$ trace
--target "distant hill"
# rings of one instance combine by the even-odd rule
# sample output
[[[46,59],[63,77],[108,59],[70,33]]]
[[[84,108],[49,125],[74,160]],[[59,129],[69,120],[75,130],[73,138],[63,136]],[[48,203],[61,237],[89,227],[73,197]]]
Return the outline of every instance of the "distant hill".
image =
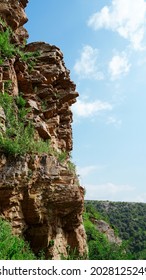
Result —
[[[137,203],[121,202],[99,201],[85,201],[85,207],[87,213],[94,212],[101,219],[109,223],[110,226],[114,229],[116,234],[125,242],[126,250],[127,254],[131,254],[127,258],[134,259],[146,259],[146,203]]]

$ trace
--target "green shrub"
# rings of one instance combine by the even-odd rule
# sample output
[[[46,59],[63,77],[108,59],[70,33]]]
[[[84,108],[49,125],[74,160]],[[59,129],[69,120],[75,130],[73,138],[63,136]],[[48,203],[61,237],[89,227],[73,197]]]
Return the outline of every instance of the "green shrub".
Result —
[[[57,154],[57,159],[58,157],[59,162],[64,163],[67,158],[68,155],[66,151],[63,151]]]
[[[12,81],[10,80],[8,80],[4,82],[4,90],[6,91],[10,89],[12,84]]]
[[[41,107],[43,111],[47,110],[48,106],[48,104],[46,100],[41,100],[40,98],[41,103]],[[35,90],[37,90],[36,87]]]
[[[1,59],[8,58],[10,58],[15,54],[16,50],[16,49],[14,45],[10,43],[10,35],[11,33],[10,28],[7,28],[5,32],[0,32],[0,47]]]
[[[20,57],[21,60],[26,62],[28,65],[28,69],[31,70],[32,70],[35,65],[36,61],[36,59],[40,54],[40,52],[39,51],[31,52],[25,52],[21,49],[23,48],[17,47],[13,44],[11,42],[11,37],[13,36],[13,32],[11,28],[9,27],[7,27],[6,23],[4,23],[0,18],[0,23],[1,23],[4,28],[5,26],[5,31],[0,31],[0,64],[1,66],[6,58],[8,59],[14,56],[16,56]]]
[[[68,168],[71,173],[76,174],[76,166],[72,161],[68,161],[67,165],[68,163]]]
[[[0,260],[35,260],[36,258],[35,256],[30,249],[29,244],[24,241],[23,239],[13,235],[11,231],[11,228],[9,224],[5,221],[0,218]]]
[[[61,260],[83,260],[87,259],[87,255],[85,254],[83,255],[79,254],[78,250],[77,249],[77,248],[72,249],[68,244],[66,248],[67,254],[67,256],[66,256],[62,254],[60,254]]]
[[[20,108],[24,108],[26,104],[26,102],[24,98],[23,98],[21,94],[20,95],[16,97],[16,103],[19,109]]]
[[[96,208],[96,211],[100,213],[105,217],[107,216],[110,224],[112,224],[112,228],[117,229],[118,229],[118,235],[123,241],[127,243],[127,248],[125,249],[132,253],[132,259],[145,259],[146,255],[145,256],[146,248],[146,226],[145,228],[146,220],[146,204],[144,203],[137,203],[121,202],[99,201],[91,201],[92,205]],[[88,202],[85,203],[88,205]]]
[[[0,56],[0,65],[4,64],[3,63],[3,60]]]
[[[21,60],[26,62],[28,64],[28,68],[30,71],[33,70],[33,69],[36,64],[36,59],[40,54],[40,52],[39,51],[31,52],[24,52],[22,49],[16,48],[16,53],[20,58]]]
[[[0,17],[0,25],[4,28],[8,27],[8,26],[5,20]]]
[[[32,122],[27,120],[27,115],[29,111],[30,110],[25,108],[25,100],[20,96],[16,98],[16,103],[14,102],[14,98],[6,93],[2,94],[0,94],[0,104],[4,110],[6,117],[6,132],[2,134],[1,132],[0,137],[0,151],[6,154],[19,155],[23,155],[27,153],[41,153],[45,152],[48,153],[50,148],[49,142],[47,140],[46,142],[42,140],[35,141],[34,136],[34,128]]]
[[[101,233],[97,229],[90,219],[93,218],[97,219],[101,219],[101,214],[97,213],[96,209],[91,205],[89,203],[88,208],[88,212],[84,212],[84,223],[85,229],[87,236],[87,240],[89,252],[88,256],[90,260],[117,260],[132,259],[132,257],[127,248],[128,247],[126,243],[123,243],[120,245],[113,243],[109,242],[105,234]]]

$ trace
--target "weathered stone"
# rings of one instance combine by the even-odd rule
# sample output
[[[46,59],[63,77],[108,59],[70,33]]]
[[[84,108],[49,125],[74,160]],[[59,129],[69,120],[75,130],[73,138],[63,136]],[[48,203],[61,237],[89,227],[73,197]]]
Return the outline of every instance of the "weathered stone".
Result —
[[[51,85],[49,86],[45,84],[41,85],[41,89],[40,86],[38,90],[37,88],[37,94],[39,97],[39,98],[43,100],[43,99],[47,100],[51,98],[49,97],[52,97],[53,91],[53,86]]]
[[[109,242],[118,244],[119,246],[122,242],[122,241],[119,237],[115,235],[114,231],[110,226],[109,224],[102,220],[100,220],[92,219],[92,221],[95,225],[98,230],[102,233],[104,233],[109,241]]]
[[[18,42],[23,43],[24,39],[29,37],[27,31],[22,27],[28,20],[24,11],[24,9],[22,5],[21,6],[19,1],[8,0],[10,1],[4,0],[0,0],[0,17],[4,20],[5,20],[8,25],[15,31],[15,35],[13,38],[15,42],[20,43]],[[23,38],[23,42],[22,39],[22,28],[23,28]],[[25,4],[28,2],[24,1],[24,5]]]
[[[42,139],[46,140],[47,139],[51,139],[51,136],[47,128],[47,127],[46,123],[42,121],[42,122],[35,124],[35,127],[39,134]]]
[[[6,126],[5,125],[6,117],[3,109],[0,105],[0,133],[3,132],[7,131],[6,130]]]
[[[6,117],[3,109],[0,105],[0,119],[3,119],[5,122],[6,118]]]
[[[18,94],[18,88],[17,77],[14,67],[15,59],[11,59],[11,60],[6,62],[2,65],[3,71],[3,76],[4,90],[5,92],[9,92],[12,94],[10,95],[17,96]],[[10,84],[8,88],[7,83],[7,82],[9,83],[10,80]]]
[[[56,104],[52,104],[54,105],[49,109],[43,112],[43,114],[45,118],[45,119],[49,119],[55,116],[56,114],[57,116],[57,108]]]
[[[30,0],[19,0],[19,1],[23,8],[25,8],[27,5],[29,1]]]
[[[29,99],[27,102],[27,103],[31,108],[37,110],[35,111],[39,111],[39,109],[36,101],[34,100]]]
[[[4,217],[11,222],[14,233],[25,237],[30,243],[33,250],[37,253],[41,250],[46,251],[46,258],[59,259],[61,254],[67,255],[66,248],[69,244],[73,250],[76,247],[79,253],[83,254],[87,252],[86,236],[83,225],[82,216],[84,205],[84,192],[78,181],[77,175],[69,169],[68,162],[72,148],[72,130],[71,126],[72,118],[72,114],[70,106],[75,102],[78,95],[75,84],[70,79],[70,74],[63,60],[63,55],[59,48],[53,45],[42,42],[27,44],[23,50],[27,52],[32,52],[32,61],[34,56],[34,51],[39,51],[37,56],[35,56],[35,63],[34,68],[30,71],[28,63],[17,56],[10,60],[6,58],[3,64],[0,68],[0,89],[3,93],[8,81],[12,80],[8,93],[12,96],[17,96],[21,91],[26,101],[26,106],[31,108],[30,112],[27,114],[28,120],[34,124],[35,134],[35,140],[41,139],[45,140],[50,139],[51,150],[44,154],[29,154],[15,157],[9,156],[6,157],[2,151],[0,153],[0,215]],[[23,44],[28,35],[23,25],[27,20],[24,10],[29,0],[0,0],[0,15],[12,29],[14,34],[12,39],[12,43]],[[5,132],[5,116],[3,108],[0,107],[0,125],[4,125],[1,131]],[[65,150],[67,157],[63,163],[60,162],[58,155]],[[55,241],[51,247],[51,240]],[[53,155],[52,148],[55,150]]]
[[[82,223],[83,199],[83,189],[73,182],[74,175],[69,172],[65,167],[60,164],[54,156],[43,155],[34,157],[29,156],[23,157],[19,159],[3,160],[3,164],[0,168],[0,173],[1,175],[5,174],[5,178],[0,181],[0,201],[5,217],[12,222],[14,233],[19,234],[25,234],[26,239],[30,241],[31,245],[35,252],[37,252],[42,249],[46,249],[49,245],[49,240],[56,240],[52,251],[52,257],[56,259],[60,257],[56,246],[61,243],[60,253],[66,253],[66,245],[76,246],[81,254],[86,251],[86,241],[84,229],[81,225]]]
[[[72,100],[74,100],[74,102],[79,95],[77,92],[72,92],[70,93],[69,93],[62,97],[63,98],[59,101],[62,103],[68,102]]]

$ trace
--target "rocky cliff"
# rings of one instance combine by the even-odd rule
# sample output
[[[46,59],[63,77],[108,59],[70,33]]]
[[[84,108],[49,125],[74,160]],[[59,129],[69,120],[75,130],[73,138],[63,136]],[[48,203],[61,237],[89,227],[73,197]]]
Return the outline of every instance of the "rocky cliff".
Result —
[[[28,36],[27,32],[23,26],[27,22],[27,18],[24,10],[28,2],[27,0],[0,0],[0,93],[1,97],[0,110],[0,215],[11,222],[14,234],[22,235],[29,241],[32,248],[36,254],[43,249],[47,258],[59,259],[61,254],[67,255],[67,249],[68,244],[72,249],[77,248],[78,252],[83,255],[87,250],[86,237],[82,221],[82,216],[84,201],[84,190],[80,185],[73,165],[70,160],[70,153],[72,149],[72,127],[71,129],[72,118],[71,105],[75,102],[78,95],[75,89],[75,85],[70,79],[70,75],[63,61],[63,55],[59,48],[43,42],[39,42],[26,44],[26,40]],[[45,145],[45,150],[33,149],[34,142]],[[27,132],[32,132],[33,125],[33,145],[31,144],[32,140]],[[20,134],[23,136],[20,140]]]
[[[120,245],[122,244],[122,240],[117,236],[116,235],[113,229],[108,223],[103,220],[98,220],[94,218],[91,218],[92,223],[96,226],[95,227],[99,232],[104,233],[110,243],[114,243]]]

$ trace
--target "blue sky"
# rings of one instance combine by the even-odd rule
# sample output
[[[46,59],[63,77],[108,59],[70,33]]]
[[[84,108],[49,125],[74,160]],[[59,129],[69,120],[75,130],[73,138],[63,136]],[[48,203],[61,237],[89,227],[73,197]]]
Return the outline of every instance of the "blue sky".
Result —
[[[80,176],[80,181],[86,190],[86,199],[121,201],[125,201],[146,202],[146,131],[145,127],[146,115],[146,1],[142,0],[101,0],[76,0],[72,1],[66,0],[61,1],[57,0],[31,0],[26,10],[29,21],[26,26],[30,36],[28,42],[37,41],[43,41],[59,47],[63,53],[66,66],[71,72],[71,79],[76,83],[78,91],[80,95],[77,102],[72,108],[74,114],[73,131],[73,161],[77,167],[77,171]]]

